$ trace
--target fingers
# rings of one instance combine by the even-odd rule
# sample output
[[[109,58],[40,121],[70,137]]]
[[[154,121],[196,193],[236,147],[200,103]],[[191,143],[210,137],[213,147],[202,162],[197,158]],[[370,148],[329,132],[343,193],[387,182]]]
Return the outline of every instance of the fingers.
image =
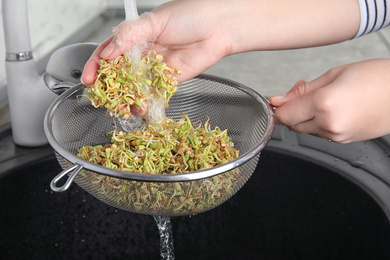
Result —
[[[294,95],[292,94],[291,93],[296,90],[294,89],[301,88],[306,85],[306,82],[304,80],[300,80],[296,83],[295,83],[293,87],[285,94],[276,95],[269,98],[269,100],[273,106],[278,107],[282,105],[287,102],[289,100],[294,98]]]
[[[332,130],[332,124],[329,123],[335,121],[328,112],[321,109],[325,101],[320,97],[326,94],[320,88],[319,92],[315,91],[301,98],[291,101],[276,109],[275,113],[278,123],[287,126],[290,130],[304,134],[310,134],[316,136],[333,140],[336,140],[337,132]],[[343,140],[337,140],[337,142],[341,142]]]
[[[102,43],[94,52],[91,57],[86,63],[84,67],[83,73],[81,77],[81,82],[85,85],[92,84],[95,80],[96,72],[100,67],[99,61],[102,57],[102,53],[105,49],[107,53],[110,50],[106,50],[111,45],[113,45],[113,41],[115,41],[115,36],[111,36]],[[142,117],[146,116],[148,111],[146,102],[145,101],[141,109],[136,105],[131,106],[131,110],[134,115]],[[117,56],[121,55],[120,51],[116,50],[118,52],[112,52],[109,54],[113,55],[117,55]]]
[[[106,48],[106,46],[110,44],[113,39],[113,35],[107,39],[99,46],[97,48],[92,55],[85,65],[83,71],[81,78],[81,82],[85,85],[91,84],[94,82],[96,73],[100,66],[99,64],[99,60],[101,59],[100,55],[102,51]]]
[[[274,110],[278,123],[279,124],[285,125],[289,127],[294,126],[300,123],[308,121],[313,119],[315,115],[314,109],[313,108],[311,96],[306,96],[301,98],[290,101],[279,107]]]
[[[86,62],[81,78],[81,80],[82,84],[87,85],[94,83],[96,71],[99,69],[99,60],[92,57]]]
[[[157,37],[157,30],[156,19],[153,13],[145,13],[137,19],[133,20],[126,20],[122,22],[116,27],[113,29],[114,37],[110,43],[101,51],[100,57],[109,60],[114,59],[120,55],[124,53],[128,53],[134,48],[139,51],[141,51],[146,48],[149,43],[156,41]]]
[[[299,81],[294,84],[294,86],[287,92],[290,93],[292,92],[299,87],[303,86],[303,85],[307,84],[307,82],[303,80],[299,80]]]
[[[286,95],[282,96],[278,101],[274,96],[271,103],[275,106],[279,105],[274,111],[278,123],[286,126],[293,131],[305,134],[309,134],[320,137],[335,140],[339,142],[345,141],[342,136],[337,136],[338,131],[334,127],[334,122],[337,122],[337,114],[331,113],[334,109],[335,100],[342,96],[335,84],[333,83],[339,72],[335,70],[331,70],[309,83],[304,84],[303,81],[298,81]],[[340,126],[339,122],[337,125]]]
[[[148,112],[147,104],[144,100],[142,107],[143,108],[141,108],[136,105],[132,105],[131,108],[131,112],[136,116],[142,117],[146,116]]]
[[[299,80],[285,95],[278,95],[268,98],[273,106],[278,107],[290,101],[304,96],[318,89],[328,85],[338,76],[335,74],[335,70],[329,70],[329,71],[312,81],[307,83],[303,80]]]
[[[114,35],[109,38],[100,45],[95,51],[84,67],[83,76],[82,74],[81,81],[85,84],[89,84],[93,83],[96,71],[99,67],[99,60],[102,58],[108,60],[112,60],[124,53],[128,53],[130,49],[134,46],[141,50],[145,48],[148,43],[155,41],[157,34],[155,18],[153,14],[149,13],[144,13],[139,19],[133,20],[125,20],[114,29]]]
[[[298,81],[285,95],[278,95],[274,96],[269,99],[272,105],[276,107],[275,112],[277,119],[277,123],[290,127],[298,125],[298,124],[312,120],[315,116],[316,110],[318,104],[315,103],[318,95],[318,90],[330,84],[333,80],[333,77],[329,72],[324,74],[318,78],[312,81],[307,83],[303,80]],[[310,132],[309,131],[303,131],[306,133]]]
[[[113,40],[104,48],[100,54],[100,58],[102,58],[108,60],[112,60],[121,55],[122,53],[122,51],[120,47],[119,48],[117,44],[115,44],[116,40],[116,37],[113,37]]]

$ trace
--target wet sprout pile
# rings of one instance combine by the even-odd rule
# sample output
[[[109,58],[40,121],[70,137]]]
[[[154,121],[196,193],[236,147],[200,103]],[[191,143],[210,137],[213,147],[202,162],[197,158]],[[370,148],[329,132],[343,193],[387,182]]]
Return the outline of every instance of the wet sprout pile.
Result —
[[[136,104],[139,108],[143,108],[143,102],[148,101],[150,97],[159,97],[164,99],[166,107],[168,107],[169,100],[177,89],[177,81],[173,74],[180,74],[179,70],[168,67],[163,61],[163,57],[155,52],[151,51],[146,55],[142,55],[141,59],[132,59],[127,55],[122,55],[115,59],[107,61],[103,59],[100,60],[100,66],[93,84],[87,86],[86,90],[94,108],[105,107],[109,115],[113,117],[123,116],[125,120],[129,118],[131,114],[131,106]]]
[[[200,123],[194,127],[189,118],[186,116],[178,122],[168,119],[163,124],[156,126],[148,125],[145,130],[134,130],[128,133],[117,131],[107,134],[112,142],[105,145],[91,146],[84,146],[79,151],[79,157],[94,163],[113,169],[140,173],[157,174],[171,174],[186,173],[216,166],[232,160],[238,157],[239,151],[234,146],[226,130],[222,131],[217,127],[212,131],[207,121],[203,128]]]
[[[187,173],[220,165],[238,157],[239,151],[234,146],[226,130],[222,131],[217,127],[211,131],[209,124],[193,126],[188,117],[185,117],[178,122],[169,119],[165,124],[157,126],[148,125],[146,130],[135,130],[128,133],[115,131],[109,134],[111,143],[105,145],[91,146],[85,146],[80,149],[79,156],[91,162],[110,168],[119,170],[150,174],[170,174]],[[238,170],[233,170],[207,179],[185,182],[170,182],[164,183],[133,181],[106,176],[94,173],[89,177],[90,183],[101,197],[120,208],[139,213],[158,215],[189,215],[207,210],[219,205],[233,193],[238,183],[242,183],[240,174]]]
[[[208,121],[203,124],[199,122],[192,123],[186,114],[180,120],[175,121],[166,117],[157,124],[148,124],[142,129],[138,129],[127,132],[115,130],[107,134],[108,143],[94,146],[84,146],[79,149],[78,156],[92,163],[116,170],[147,174],[179,174],[188,173],[217,166],[238,158],[239,154],[226,130],[221,130],[218,126],[212,129]],[[100,197],[119,208],[140,213],[156,215],[188,215],[204,211],[219,205],[230,196],[241,182],[239,170],[235,169],[216,176],[194,181],[180,182],[149,182],[135,181],[107,176],[91,172],[80,172],[81,178],[88,180],[88,186],[93,187],[95,193]],[[178,70],[169,68],[163,61],[163,57],[152,51],[140,60],[133,62],[126,54],[112,61],[106,61],[102,60],[94,84],[87,87],[88,97],[95,107],[106,107],[110,116],[128,118],[131,114],[130,106],[134,104],[141,107],[143,102],[156,95],[165,100],[167,108],[169,100],[176,91],[177,87],[177,81],[174,75]]]

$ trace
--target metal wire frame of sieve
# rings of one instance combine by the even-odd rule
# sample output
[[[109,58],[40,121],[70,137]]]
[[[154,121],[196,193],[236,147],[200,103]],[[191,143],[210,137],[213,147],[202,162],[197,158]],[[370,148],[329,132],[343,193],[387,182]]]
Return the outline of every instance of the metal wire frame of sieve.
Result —
[[[192,122],[208,120],[212,128],[217,126],[227,130],[240,154],[239,158],[219,166],[189,173],[168,175],[136,173],[120,171],[107,168],[94,164],[77,157],[78,149],[86,145],[93,145],[104,144],[108,142],[107,133],[120,126],[116,120],[106,115],[106,110],[102,108],[97,109],[93,107],[85,96],[85,86],[79,85],[63,93],[50,107],[45,117],[44,128],[47,139],[56,152],[57,158],[64,171],[55,177],[50,186],[55,191],[64,191],[68,189],[73,181],[92,195],[104,202],[114,207],[141,214],[174,216],[195,214],[209,210],[221,204],[235,194],[245,183],[249,179],[256,167],[262,150],[270,138],[274,128],[274,121],[272,109],[267,100],[262,96],[253,90],[236,82],[208,75],[203,75],[180,84],[176,93],[171,99],[166,113],[167,117],[174,119],[181,119],[184,112],[190,118]],[[63,186],[57,187],[59,180],[70,175]]]

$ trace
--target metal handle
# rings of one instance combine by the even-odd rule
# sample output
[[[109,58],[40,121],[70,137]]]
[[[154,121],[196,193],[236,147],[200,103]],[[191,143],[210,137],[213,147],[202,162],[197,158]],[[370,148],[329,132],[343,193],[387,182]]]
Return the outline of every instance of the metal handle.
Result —
[[[76,83],[70,82],[65,82],[58,79],[45,72],[43,75],[43,79],[47,87],[53,92],[58,95],[60,95],[67,90],[77,85]]]
[[[65,191],[69,188],[77,174],[82,170],[83,166],[79,164],[76,164],[71,167],[67,169],[64,170],[53,179],[50,184],[51,189],[56,192],[61,192]],[[58,181],[68,174],[69,172],[70,174],[70,175],[63,186],[57,187],[57,185]]]

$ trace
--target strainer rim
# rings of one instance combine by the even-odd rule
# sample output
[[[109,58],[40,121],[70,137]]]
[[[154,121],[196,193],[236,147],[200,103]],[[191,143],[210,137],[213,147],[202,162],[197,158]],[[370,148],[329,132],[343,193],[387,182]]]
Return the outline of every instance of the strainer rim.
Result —
[[[44,132],[49,143],[58,154],[73,164],[77,164],[82,165],[84,169],[108,176],[113,177],[137,181],[156,182],[171,182],[192,181],[212,177],[234,169],[250,160],[261,152],[273,134],[275,122],[273,110],[268,100],[256,91],[238,82],[217,76],[205,74],[201,74],[195,78],[209,80],[225,84],[243,91],[262,104],[267,111],[268,121],[264,135],[251,149],[230,162],[210,168],[187,173],[175,174],[148,174],[123,171],[112,169],[89,162],[83,159],[63,148],[54,137],[51,125],[51,119],[55,110],[61,103],[61,102],[74,93],[85,87],[83,84],[78,84],[64,92],[59,97],[55,99],[46,112],[44,120]]]

